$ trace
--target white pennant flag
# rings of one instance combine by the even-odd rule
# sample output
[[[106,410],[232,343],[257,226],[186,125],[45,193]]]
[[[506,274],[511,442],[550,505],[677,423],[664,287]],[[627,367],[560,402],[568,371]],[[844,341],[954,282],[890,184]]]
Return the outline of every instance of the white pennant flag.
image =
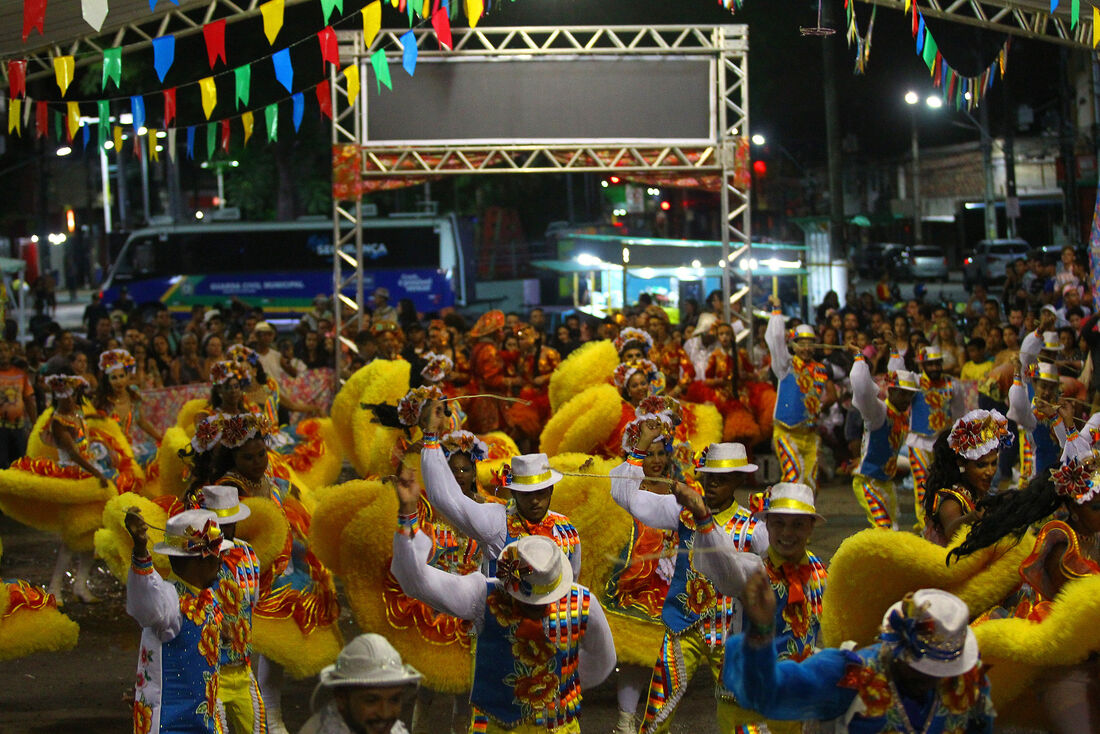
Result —
[[[82,15],[84,20],[93,28],[98,32],[101,28],[108,13],[108,0],[81,0],[82,6]]]
[[[176,137],[177,131],[174,127],[167,130],[167,143],[170,160],[175,164],[176,158]]]

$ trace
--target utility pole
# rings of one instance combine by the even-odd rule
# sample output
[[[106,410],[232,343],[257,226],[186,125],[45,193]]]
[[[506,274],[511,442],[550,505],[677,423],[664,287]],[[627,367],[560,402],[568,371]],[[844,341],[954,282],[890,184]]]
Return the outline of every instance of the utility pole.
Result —
[[[1017,115],[1015,103],[1011,91],[1011,86],[1007,78],[1002,80],[1003,117],[1005,124],[1004,134],[1003,155],[1005,167],[1005,194],[1006,236],[1014,239],[1017,235],[1017,220],[1020,214],[1020,207],[1017,193],[1014,144],[1017,121]]]
[[[1077,165],[1075,149],[1075,124],[1074,115],[1075,95],[1071,85],[1069,65],[1070,61],[1067,48],[1059,48],[1059,57],[1060,133],[1059,137],[1061,157],[1063,162],[1064,218],[1066,235],[1070,244],[1076,247],[1081,237],[1077,180]]]
[[[997,220],[994,196],[994,190],[992,160],[992,138],[989,127],[988,99],[987,103],[979,104],[979,120],[980,138],[983,164],[984,186],[983,208],[984,212],[985,238],[990,240],[997,239]]]
[[[829,226],[831,260],[847,257],[847,245],[845,241],[844,197],[842,171],[842,142],[839,115],[839,100],[837,86],[837,52],[836,47],[839,42],[839,33],[822,38],[823,84],[827,142],[827,161],[830,197]],[[827,27],[835,27],[834,0],[822,0],[822,24]]]

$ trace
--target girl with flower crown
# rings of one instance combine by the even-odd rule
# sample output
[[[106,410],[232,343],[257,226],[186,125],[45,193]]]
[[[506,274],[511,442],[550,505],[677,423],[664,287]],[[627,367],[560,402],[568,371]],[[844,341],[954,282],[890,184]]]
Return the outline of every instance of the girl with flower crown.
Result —
[[[926,539],[941,546],[947,546],[958,529],[965,524],[971,524],[981,517],[980,502],[989,494],[1000,450],[1011,446],[1014,438],[1008,429],[1007,419],[996,410],[973,410],[955,422],[952,427],[937,439],[933,449],[933,458],[926,484],[924,503],[926,523],[923,535]]]
[[[100,418],[114,421],[119,425],[128,440],[137,460],[143,467],[147,467],[156,457],[157,447],[164,435],[141,414],[141,395],[132,381],[136,365],[130,353],[124,349],[115,349],[102,352],[99,359],[99,368],[101,375],[93,403]],[[135,424],[154,440],[140,439],[134,431]]]

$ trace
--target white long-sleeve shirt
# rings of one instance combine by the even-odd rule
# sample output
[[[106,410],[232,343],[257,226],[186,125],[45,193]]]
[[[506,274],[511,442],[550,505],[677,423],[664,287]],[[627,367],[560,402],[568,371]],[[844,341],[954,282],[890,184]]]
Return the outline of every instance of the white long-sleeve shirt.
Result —
[[[480,572],[463,575],[455,575],[429,566],[427,562],[432,546],[431,539],[419,531],[411,537],[399,532],[394,534],[391,570],[406,595],[417,599],[442,612],[471,621],[476,635],[483,628],[487,595],[488,578]],[[589,614],[585,633],[580,642],[578,672],[582,690],[597,685],[605,679],[614,668],[616,657],[612,635],[601,606],[593,593],[590,599]]]
[[[771,357],[771,368],[777,380],[782,381],[790,370],[792,361],[790,352],[787,345],[786,320],[782,314],[773,314],[769,319],[765,334],[765,338]]]
[[[872,376],[868,365],[864,359],[857,359],[853,365],[850,375],[853,405],[861,415],[866,429],[872,431],[876,430],[884,424],[888,415],[886,403],[878,397],[879,389]]]
[[[695,533],[694,540],[692,562],[696,571],[704,575],[721,595],[737,597],[750,577],[764,569],[760,556],[768,550],[769,542],[766,525],[760,521],[753,531],[751,542],[752,553],[742,551],[737,548],[735,539],[720,528],[713,532]],[[610,471],[612,499],[640,522],[655,529],[675,530],[679,527],[681,507],[673,495],[659,495],[639,489],[644,475],[641,467],[624,462]]]

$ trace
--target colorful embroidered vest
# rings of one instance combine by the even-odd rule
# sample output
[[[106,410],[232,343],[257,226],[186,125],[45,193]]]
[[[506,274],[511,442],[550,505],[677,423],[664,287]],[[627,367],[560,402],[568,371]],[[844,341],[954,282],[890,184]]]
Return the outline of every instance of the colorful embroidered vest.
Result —
[[[233,539],[234,548],[223,556],[223,562],[219,572],[219,582],[215,596],[224,618],[223,629],[225,633],[221,641],[220,665],[248,664],[252,653],[252,602],[258,590],[261,571],[259,560],[251,546],[243,540]]]
[[[847,730],[850,734],[878,734],[882,732],[922,731],[926,734],[966,734],[971,719],[983,716],[992,716],[993,708],[989,693],[989,683],[978,665],[964,675],[942,679],[929,705],[935,707],[934,711],[925,706],[921,707],[920,720],[906,725],[904,704],[895,699],[887,678],[888,657],[883,657],[881,643],[854,651],[851,657],[859,659],[862,665],[853,662],[837,685],[844,688],[855,689],[866,709],[850,720]],[[922,729],[927,719],[929,725]]]
[[[218,700],[218,662],[220,655],[220,631],[222,620],[222,612],[216,600],[219,584],[200,592],[177,580],[172,582],[178,592],[181,615],[181,629],[174,639],[161,644],[162,686],[160,720],[160,732],[222,732],[217,710]]]
[[[421,529],[433,538],[433,549],[428,561],[428,565],[450,573],[465,575],[478,570],[482,563],[482,553],[477,542],[456,530],[440,516],[435,514],[434,509],[423,495],[420,499]]]
[[[786,427],[815,426],[821,410],[821,400],[827,380],[827,375],[823,364],[815,362],[804,363],[797,357],[793,357],[789,373],[778,383],[774,419]]]
[[[915,394],[911,409],[910,429],[912,433],[930,436],[950,427],[953,387],[951,379],[943,379],[934,384],[925,376],[921,376],[921,391]]]
[[[862,456],[857,473],[866,477],[883,481],[892,480],[896,472],[896,458],[904,443],[909,431],[909,414],[898,412],[887,402],[887,416],[882,426],[872,431],[864,431],[862,446]]]
[[[820,620],[823,594],[825,590],[827,574],[824,564],[813,554],[808,552],[797,570],[804,600],[790,604],[791,582],[784,570],[781,560],[770,551],[764,561],[777,601],[775,642],[778,660],[802,661],[815,652],[820,631]]]
[[[542,620],[528,619],[521,614],[514,599],[490,581],[487,585],[484,624],[476,639],[474,671],[470,700],[474,710],[472,732],[483,731],[489,719],[511,728],[521,723],[553,729],[567,724],[580,714],[581,694],[578,670],[580,644],[585,634],[591,600],[589,590],[575,584],[560,601],[546,605]]]
[[[1036,413],[1037,423],[1034,429],[1030,433],[1031,445],[1033,452],[1033,469],[1031,476],[1038,476],[1059,464],[1062,451],[1062,446],[1055,432],[1056,428],[1063,423],[1061,416],[1056,414],[1049,417],[1044,417]]]
[[[555,512],[549,511],[539,523],[529,522],[518,513],[514,500],[510,500],[507,505],[505,545],[528,535],[539,535],[548,537],[555,541],[572,563],[574,555],[580,546],[579,533],[566,516]],[[484,573],[491,578],[496,576],[496,560],[487,558],[483,561]]]
[[[705,642],[711,646],[723,646],[727,635],[739,633],[741,622],[741,605],[737,599],[720,595],[703,575],[696,572],[691,562],[695,536],[697,531],[693,516],[686,510],[682,510],[677,531],[679,543],[675,569],[662,611],[662,620],[670,633],[680,634],[700,624]],[[715,528],[710,532],[725,532],[734,537],[737,550],[751,550],[750,545],[756,522],[748,511],[733,503],[731,507],[714,516]]]

